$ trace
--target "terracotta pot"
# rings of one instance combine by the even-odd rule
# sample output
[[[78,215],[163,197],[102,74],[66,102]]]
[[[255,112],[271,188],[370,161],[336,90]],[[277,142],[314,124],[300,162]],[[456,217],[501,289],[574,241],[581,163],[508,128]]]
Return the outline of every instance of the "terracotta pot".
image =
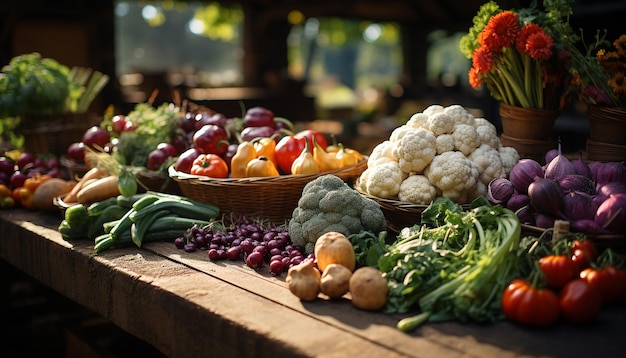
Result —
[[[587,113],[589,123],[590,135],[590,139],[595,142],[622,145],[626,145],[626,110],[622,109],[596,106],[588,106]]]
[[[560,114],[560,110],[524,108],[513,106],[504,103],[500,103],[500,109],[499,109],[502,125],[503,133],[512,138],[546,141],[550,139],[555,121]]]

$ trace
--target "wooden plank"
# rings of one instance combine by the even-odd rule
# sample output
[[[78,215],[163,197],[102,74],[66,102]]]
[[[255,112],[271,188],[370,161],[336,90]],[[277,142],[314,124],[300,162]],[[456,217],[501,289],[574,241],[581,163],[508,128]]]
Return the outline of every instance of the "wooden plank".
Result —
[[[621,338],[626,309],[624,304],[604,308],[600,316],[593,324],[580,327],[562,323],[544,330],[526,328],[507,322],[480,324],[451,322],[427,324],[410,334],[397,331],[395,325],[400,316],[357,310],[349,303],[349,295],[338,301],[327,301],[322,296],[314,302],[302,302],[290,293],[284,284],[284,275],[275,277],[263,270],[256,272],[241,262],[209,262],[205,252],[187,253],[174,247],[173,243],[165,242],[150,243],[141,248],[117,249],[95,254],[89,240],[69,242],[63,240],[56,230],[60,219],[58,215],[12,210],[5,211],[0,219],[0,257],[48,286],[109,319],[121,328],[153,345],[167,356],[180,357],[208,355],[249,356],[320,356],[343,357],[348,355],[398,357],[485,357],[556,356],[581,357],[593,355],[617,356],[626,351],[626,343]],[[579,341],[586,344],[572,344]]]

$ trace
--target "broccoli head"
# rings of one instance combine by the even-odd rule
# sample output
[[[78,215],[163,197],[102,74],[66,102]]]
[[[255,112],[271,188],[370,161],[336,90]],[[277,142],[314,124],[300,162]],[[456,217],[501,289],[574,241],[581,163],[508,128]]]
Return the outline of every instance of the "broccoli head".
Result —
[[[313,252],[315,241],[325,233],[333,231],[341,233],[347,236],[366,230],[377,234],[386,229],[386,221],[379,204],[372,200],[363,196],[349,186],[340,178],[331,174],[321,176],[306,184],[298,203],[298,207],[294,209],[288,225],[289,234],[294,244],[304,247],[307,254]]]

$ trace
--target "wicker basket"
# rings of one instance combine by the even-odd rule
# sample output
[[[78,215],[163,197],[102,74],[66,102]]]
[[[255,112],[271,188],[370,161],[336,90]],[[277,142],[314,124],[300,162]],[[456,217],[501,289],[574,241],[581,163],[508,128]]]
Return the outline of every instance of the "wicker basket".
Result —
[[[389,199],[385,199],[373,196],[362,191],[359,187],[358,184],[353,187],[362,195],[378,203],[386,219],[388,229],[398,234],[404,227],[411,227],[421,222],[421,214],[429,205],[421,205]]]
[[[601,249],[610,248],[622,254],[626,253],[626,234],[601,234],[597,235],[585,234],[588,239],[592,240],[595,245],[596,246]],[[522,224],[522,233],[535,236],[539,236],[544,235],[545,239],[552,240],[553,238],[553,233],[556,227],[556,222],[555,223],[555,227],[547,229],[527,224]],[[568,227],[561,228],[561,232],[566,234],[569,233],[569,223],[566,222]]]
[[[138,191],[153,191],[178,195],[182,195],[182,192],[178,183],[173,179],[165,173],[161,172],[145,171],[141,171],[136,174],[136,179],[138,183]]]
[[[20,126],[20,132],[24,137],[25,142],[24,145],[25,150],[34,154],[45,154],[50,153],[59,156],[66,154],[69,145],[75,142],[79,142],[87,129],[101,121],[100,117],[91,113],[78,114],[72,113],[53,116],[45,116],[23,117]]]
[[[345,181],[351,187],[368,165],[366,159],[355,165],[318,174],[304,175],[283,175],[276,177],[230,178],[219,179],[195,176],[176,171],[171,166],[169,170],[170,176],[177,182],[184,196],[218,206],[224,215],[245,216],[266,219],[275,224],[283,224],[291,218],[293,210],[297,207],[303,189],[306,184],[320,176],[328,174],[333,174]]]

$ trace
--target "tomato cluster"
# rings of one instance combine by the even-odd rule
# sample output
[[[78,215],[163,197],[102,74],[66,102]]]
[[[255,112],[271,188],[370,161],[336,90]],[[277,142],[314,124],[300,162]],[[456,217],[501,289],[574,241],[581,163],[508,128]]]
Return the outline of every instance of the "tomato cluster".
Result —
[[[564,249],[539,258],[536,269],[529,279],[517,279],[510,283],[502,294],[502,308],[507,318],[522,324],[541,327],[551,326],[562,316],[567,322],[578,324],[588,323],[595,319],[603,305],[626,300],[626,270],[620,269],[612,262],[612,249],[606,249],[600,256],[594,242],[588,239],[576,239],[566,243]]]

